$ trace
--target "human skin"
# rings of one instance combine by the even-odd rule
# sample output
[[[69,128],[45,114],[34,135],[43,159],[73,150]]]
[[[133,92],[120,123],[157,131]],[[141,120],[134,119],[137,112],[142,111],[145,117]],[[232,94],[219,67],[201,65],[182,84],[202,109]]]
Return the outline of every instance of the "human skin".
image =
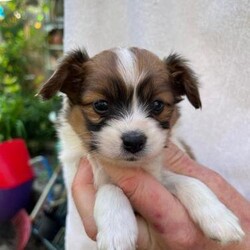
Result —
[[[244,198],[229,184],[217,173],[197,163],[173,144],[169,143],[168,147],[165,154],[165,166],[172,171],[181,174],[197,178],[206,184],[228,208],[232,210],[239,218],[243,229],[246,234],[242,242],[236,243],[231,243],[223,246],[219,243],[207,238],[192,221],[182,204],[158,182],[150,175],[141,169],[129,168],[121,168],[110,166],[104,166],[106,172],[110,176],[114,183],[120,187],[128,198],[136,212],[136,216],[139,230],[138,245],[138,249],[166,250],[164,249],[179,250],[245,250],[249,249],[250,243],[250,203]],[[93,184],[93,177],[91,167],[88,161],[85,158],[80,161],[79,167],[72,186],[72,192],[75,203],[82,220],[83,224],[88,235],[91,239],[95,240],[97,230],[93,215],[96,189]]]

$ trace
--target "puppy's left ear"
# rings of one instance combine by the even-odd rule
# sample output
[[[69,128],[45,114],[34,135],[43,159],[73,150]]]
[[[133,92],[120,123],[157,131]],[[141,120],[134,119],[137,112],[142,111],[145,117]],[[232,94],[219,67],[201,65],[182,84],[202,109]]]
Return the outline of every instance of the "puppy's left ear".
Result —
[[[165,59],[164,60],[165,62],[168,70],[170,74],[171,85],[177,100],[182,100],[180,96],[186,95],[191,104],[197,109],[202,107],[200,106],[202,106],[198,89],[199,84],[196,76],[192,69],[189,67],[187,61],[177,54],[172,54]]]
[[[81,89],[83,85],[85,72],[84,71],[84,65],[89,59],[87,52],[84,50],[79,50],[79,49],[71,52],[65,56],[54,73],[41,88],[38,94],[45,100],[52,98],[58,91],[65,93],[68,97],[73,103],[77,101],[81,92]]]

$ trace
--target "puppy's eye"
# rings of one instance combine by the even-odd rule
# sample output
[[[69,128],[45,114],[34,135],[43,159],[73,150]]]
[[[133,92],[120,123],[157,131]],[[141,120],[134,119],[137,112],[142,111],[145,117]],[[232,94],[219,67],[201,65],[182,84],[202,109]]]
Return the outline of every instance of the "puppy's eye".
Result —
[[[95,111],[99,114],[106,114],[109,109],[109,106],[107,101],[103,100],[99,100],[95,102],[94,101],[93,106]]]
[[[151,105],[151,109],[152,113],[156,115],[160,114],[163,110],[165,105],[164,104],[163,102],[159,100],[155,100]]]

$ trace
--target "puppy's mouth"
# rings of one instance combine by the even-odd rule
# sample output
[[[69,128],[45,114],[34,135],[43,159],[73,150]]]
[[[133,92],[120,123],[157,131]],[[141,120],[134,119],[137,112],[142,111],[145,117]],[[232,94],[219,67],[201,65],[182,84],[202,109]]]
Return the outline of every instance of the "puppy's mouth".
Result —
[[[121,157],[121,160],[130,162],[143,161],[143,160],[145,156],[143,158],[142,154],[130,154],[126,155],[125,153],[125,155]]]
[[[139,163],[144,162],[150,159],[152,157],[147,154],[146,150],[141,151],[136,153],[131,153],[124,151],[121,147],[119,154],[112,154],[114,155],[104,153],[104,152],[98,150],[98,148],[91,152],[97,157],[103,158],[107,160],[112,162],[135,163]]]
[[[132,153],[125,152],[122,149],[119,155],[110,155],[102,154],[102,152],[95,152],[97,157],[100,157],[109,161],[110,162],[115,162],[118,164],[129,166],[132,164],[133,167],[135,163],[136,166],[143,164],[146,164],[154,158],[158,156],[161,152],[158,152],[154,154],[148,154],[150,153],[146,150],[144,150],[140,152],[132,154]]]
[[[128,160],[127,161],[131,162],[136,161],[139,159],[135,157],[130,157],[126,159]]]
[[[147,154],[142,152],[133,154],[131,153],[124,152],[121,150],[122,151],[120,155],[116,157],[112,158],[113,157],[109,158],[112,160],[112,159],[114,160],[126,162],[142,162],[146,159],[144,158],[150,158],[146,156],[148,155]]]

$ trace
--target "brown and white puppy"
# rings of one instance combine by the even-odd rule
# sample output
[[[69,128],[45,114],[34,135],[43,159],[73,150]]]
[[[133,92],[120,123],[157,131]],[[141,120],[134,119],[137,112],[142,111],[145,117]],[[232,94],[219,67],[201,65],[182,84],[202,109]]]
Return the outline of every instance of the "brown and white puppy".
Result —
[[[95,184],[98,190],[95,203],[94,214],[98,230],[97,241],[97,249],[118,250],[129,250],[135,249],[138,232],[134,213],[129,201],[120,188],[113,184],[102,167],[103,164],[113,164],[119,167],[142,167],[156,178],[183,203],[192,218],[200,227],[204,234],[223,243],[241,240],[244,234],[236,216],[220,202],[208,187],[196,179],[167,171],[162,169],[162,154],[168,140],[176,141],[173,128],[178,114],[177,104],[185,95],[195,108],[201,108],[201,103],[198,88],[197,78],[184,59],[174,53],[166,59],[162,60],[147,50],[136,48],[118,48],[104,51],[90,59],[86,52],[78,50],[68,54],[53,75],[44,85],[39,94],[45,99],[49,99],[59,91],[65,93],[64,103],[60,118],[60,124],[58,132],[62,145],[60,158],[64,167],[64,174],[68,191],[68,210],[66,234],[66,249],[96,249],[96,244],[88,239],[84,232],[80,219],[73,202],[70,189],[80,158],[87,154],[92,163]]]

